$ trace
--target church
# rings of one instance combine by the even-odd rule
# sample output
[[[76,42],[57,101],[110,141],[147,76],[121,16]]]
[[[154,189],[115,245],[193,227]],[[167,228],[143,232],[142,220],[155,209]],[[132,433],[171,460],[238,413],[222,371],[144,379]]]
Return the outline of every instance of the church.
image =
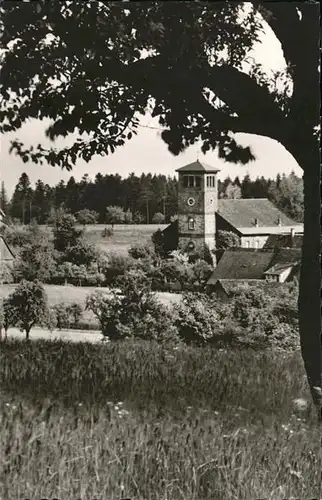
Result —
[[[272,235],[276,236],[289,234],[291,238],[303,233],[303,225],[292,220],[267,199],[218,199],[218,174],[220,170],[197,160],[192,163],[177,169],[179,177],[178,182],[178,219],[163,230],[165,249],[169,251],[177,249],[190,253],[201,251],[207,246],[211,252],[216,250],[216,233],[221,230],[233,232],[240,238],[241,248],[262,249]]]

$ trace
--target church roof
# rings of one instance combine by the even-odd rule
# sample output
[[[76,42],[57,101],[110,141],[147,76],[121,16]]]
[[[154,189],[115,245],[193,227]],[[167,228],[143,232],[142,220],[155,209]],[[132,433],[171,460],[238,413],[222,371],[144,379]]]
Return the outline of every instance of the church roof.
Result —
[[[301,249],[280,249],[276,250],[272,249],[247,249],[238,247],[226,250],[209,280],[207,285],[213,285],[219,280],[241,280],[246,281],[263,279],[265,272],[275,266],[288,265],[284,267],[298,266],[301,256]]]
[[[175,171],[178,172],[203,172],[216,173],[220,171],[221,170],[213,166],[209,165],[206,164],[198,160],[196,161],[191,163],[180,168]]]
[[[218,200],[218,214],[237,229],[242,228],[244,229],[243,233],[250,233],[252,232],[257,234],[265,232],[272,233],[272,228],[276,227],[276,233],[280,233],[287,230],[289,232],[290,228],[294,228],[297,232],[303,232],[303,225],[294,221],[288,217],[282,212],[271,202],[267,199],[262,199],[257,198],[253,199],[222,199]],[[257,227],[255,218],[259,222]]]

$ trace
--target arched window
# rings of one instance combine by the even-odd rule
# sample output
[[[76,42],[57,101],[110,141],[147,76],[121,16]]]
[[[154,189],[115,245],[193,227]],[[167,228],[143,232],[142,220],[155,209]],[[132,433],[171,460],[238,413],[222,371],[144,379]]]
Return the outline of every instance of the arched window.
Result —
[[[188,229],[190,230],[194,230],[195,228],[195,220],[191,217],[189,217],[188,222]]]

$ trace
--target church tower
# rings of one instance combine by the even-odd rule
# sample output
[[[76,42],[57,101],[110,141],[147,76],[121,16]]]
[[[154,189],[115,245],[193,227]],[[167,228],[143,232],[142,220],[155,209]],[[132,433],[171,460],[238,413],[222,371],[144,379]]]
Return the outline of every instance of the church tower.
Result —
[[[216,219],[216,214],[218,202],[217,177],[219,170],[212,166],[207,165],[197,160],[197,161],[176,170],[179,175],[178,186],[178,233],[179,249],[189,253],[203,249],[206,244],[210,251],[215,249]]]

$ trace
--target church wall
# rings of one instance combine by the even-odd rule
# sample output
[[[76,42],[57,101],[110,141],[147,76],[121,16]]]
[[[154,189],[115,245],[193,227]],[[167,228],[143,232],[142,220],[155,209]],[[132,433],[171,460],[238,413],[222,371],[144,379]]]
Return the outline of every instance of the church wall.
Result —
[[[187,251],[188,244],[189,244],[192,240],[195,246],[196,247],[192,250],[194,251],[198,251],[198,250],[202,251],[204,248],[205,241],[203,235],[194,235],[194,237],[188,236],[181,236],[179,240],[179,246],[178,244],[179,249],[183,251]]]

